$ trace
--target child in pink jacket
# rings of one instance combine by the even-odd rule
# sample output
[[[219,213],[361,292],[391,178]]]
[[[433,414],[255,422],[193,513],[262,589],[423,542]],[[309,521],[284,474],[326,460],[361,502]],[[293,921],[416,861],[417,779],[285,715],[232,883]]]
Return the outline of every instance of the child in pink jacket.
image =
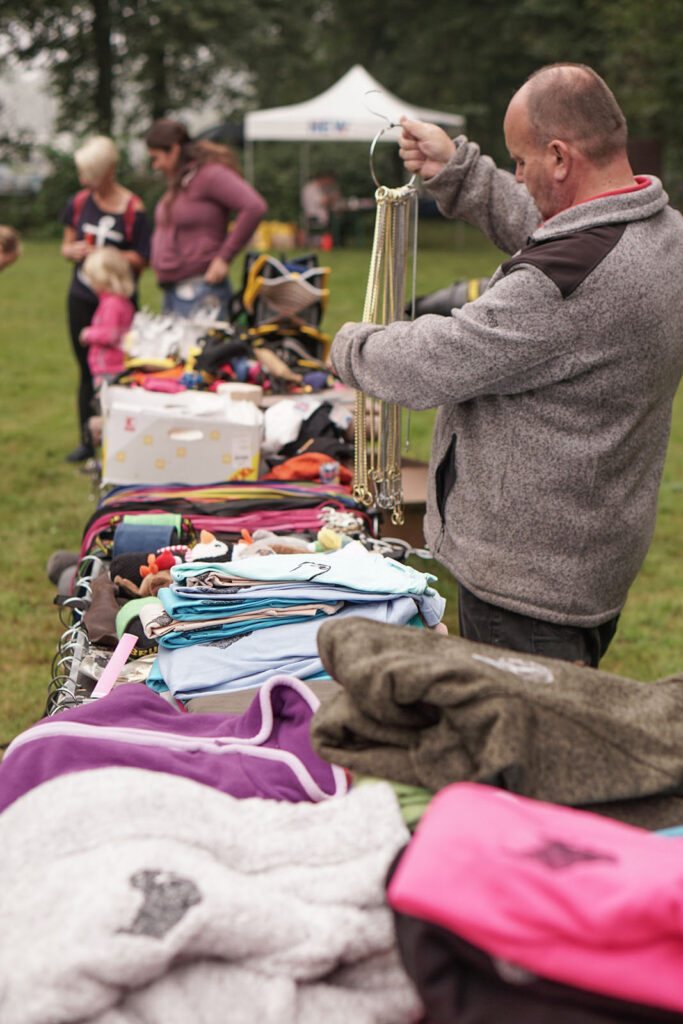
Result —
[[[97,308],[90,325],[82,329],[79,337],[82,344],[88,346],[88,363],[96,392],[103,382],[112,380],[124,369],[123,340],[132,323],[135,309],[130,297],[134,291],[135,285],[130,265],[120,250],[110,246],[96,248],[87,256],[83,264],[83,272],[99,300]]]

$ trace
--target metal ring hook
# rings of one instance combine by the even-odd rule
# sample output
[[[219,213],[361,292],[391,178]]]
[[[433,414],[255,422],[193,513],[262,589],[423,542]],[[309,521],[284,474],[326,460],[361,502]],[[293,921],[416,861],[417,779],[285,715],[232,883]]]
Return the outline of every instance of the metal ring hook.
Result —
[[[371,175],[375,184],[378,189],[383,187],[380,183],[375,173],[373,160],[374,156],[374,151],[377,143],[385,132],[392,128],[401,126],[394,123],[390,122],[380,129],[372,140],[369,153],[369,162]],[[413,186],[417,177],[415,172],[403,187],[408,188]]]
[[[376,176],[374,168],[374,151],[377,143],[385,132],[393,128],[401,128],[400,123],[395,122],[385,114],[377,110],[373,109],[367,101],[367,97],[372,93],[382,94],[381,90],[377,89],[369,89],[364,94],[364,100],[366,108],[370,113],[386,121],[386,125],[380,129],[373,139],[370,147],[369,158],[371,176],[377,188],[383,188]],[[413,174],[405,187],[409,187],[414,184],[417,174]]]

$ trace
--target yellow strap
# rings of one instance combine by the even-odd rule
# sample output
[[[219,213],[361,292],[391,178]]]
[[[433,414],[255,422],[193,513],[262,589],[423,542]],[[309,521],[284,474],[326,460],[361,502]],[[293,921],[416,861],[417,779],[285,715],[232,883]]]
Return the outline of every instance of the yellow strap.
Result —
[[[469,279],[467,286],[467,301],[473,301],[479,297],[480,292],[480,288],[479,279]]]
[[[261,283],[259,276],[263,267],[269,259],[268,254],[262,253],[254,262],[249,269],[245,286],[243,290],[242,301],[244,307],[249,313],[253,313],[253,305],[260,289]]]

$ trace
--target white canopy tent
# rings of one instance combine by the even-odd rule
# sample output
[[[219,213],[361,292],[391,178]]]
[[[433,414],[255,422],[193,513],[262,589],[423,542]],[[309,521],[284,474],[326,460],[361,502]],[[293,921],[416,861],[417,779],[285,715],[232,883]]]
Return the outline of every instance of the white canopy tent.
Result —
[[[335,83],[319,95],[301,103],[249,112],[244,119],[245,161],[248,178],[253,181],[253,141],[296,141],[308,143],[316,141],[371,141],[388,122],[397,123],[402,115],[460,129],[464,126],[464,119],[461,115],[420,107],[402,100],[386,90],[360,64],[356,64]],[[398,139],[400,131],[397,127],[383,133],[382,139],[387,141]]]

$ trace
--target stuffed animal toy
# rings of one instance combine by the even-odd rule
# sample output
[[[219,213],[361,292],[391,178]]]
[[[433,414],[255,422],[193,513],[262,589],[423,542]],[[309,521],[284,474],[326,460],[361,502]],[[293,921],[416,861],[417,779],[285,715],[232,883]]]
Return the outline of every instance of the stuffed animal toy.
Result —
[[[160,588],[171,585],[172,580],[170,569],[176,562],[176,558],[172,552],[167,549],[147,555],[147,564],[137,567],[142,582],[138,585],[135,581],[117,574],[114,578],[114,583],[129,596],[134,597],[156,596]]]
[[[301,537],[294,535],[280,536],[267,529],[257,529],[250,534],[247,530],[242,531],[243,542],[235,546],[233,556],[235,560],[258,555],[289,554],[310,553],[311,549],[310,543]]]
[[[231,546],[224,542],[217,540],[214,534],[206,530],[201,530],[199,542],[196,544],[186,553],[185,560],[189,562],[225,562],[230,560],[231,556]]]
[[[132,597],[138,597],[157,596],[159,590],[163,587],[171,586],[172,581],[172,577],[169,570],[162,570],[155,573],[149,573],[142,578],[142,582],[139,586],[132,581],[119,576],[114,577],[114,583],[125,593]]]

